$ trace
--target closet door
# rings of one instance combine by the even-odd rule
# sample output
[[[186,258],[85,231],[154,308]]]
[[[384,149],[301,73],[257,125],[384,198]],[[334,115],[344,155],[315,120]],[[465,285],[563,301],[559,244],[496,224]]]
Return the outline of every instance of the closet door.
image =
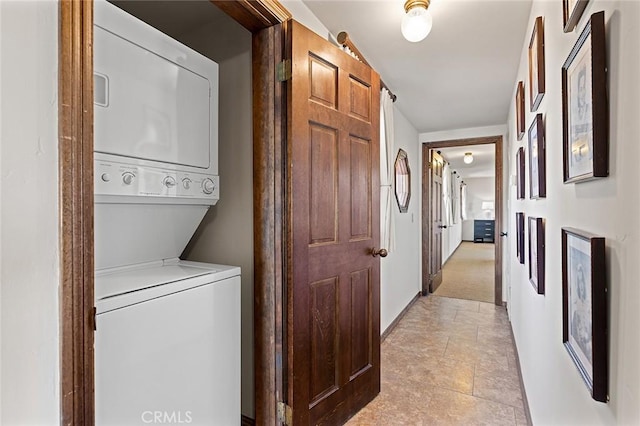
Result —
[[[380,391],[380,258],[374,254],[379,247],[379,111],[380,81],[376,72],[301,25],[294,21],[290,27],[288,42],[292,60],[292,76],[288,84],[288,183],[290,248],[289,246],[290,272],[288,283],[288,400],[293,409],[293,424],[341,424],[374,398]]]

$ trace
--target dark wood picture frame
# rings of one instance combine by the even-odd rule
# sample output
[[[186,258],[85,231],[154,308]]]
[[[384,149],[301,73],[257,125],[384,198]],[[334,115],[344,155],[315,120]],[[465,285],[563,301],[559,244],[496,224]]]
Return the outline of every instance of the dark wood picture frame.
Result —
[[[563,173],[564,183],[579,182],[608,176],[609,172],[608,108],[607,91],[606,46],[604,12],[599,12],[592,15],[562,67],[563,145]]]
[[[525,227],[525,214],[522,212],[516,212],[516,255],[520,264],[525,264],[525,246],[524,242],[525,240],[525,235],[524,231]]]
[[[525,155],[524,148],[520,147],[517,152],[516,157],[516,177],[517,199],[525,199]]]
[[[531,199],[537,199],[546,198],[546,148],[544,123],[542,114],[538,113],[535,117],[533,122],[529,128],[528,133],[529,165],[529,186]]]
[[[516,114],[517,140],[521,140],[525,133],[525,111],[524,113],[525,104],[524,81],[519,81],[517,86],[516,95]]]
[[[608,311],[605,238],[572,228],[562,228],[562,278],[563,300],[563,343],[589,390],[593,399],[602,402],[608,402]]]
[[[407,213],[411,196],[411,173],[407,154],[403,149],[399,149],[394,165],[394,178],[395,196],[400,213]]]
[[[571,32],[577,25],[589,1],[590,0],[575,0],[571,6],[569,0],[563,0],[563,31],[567,33]]]
[[[545,68],[544,45],[544,21],[542,16],[538,16],[535,21],[528,51],[529,65],[529,82],[530,108],[531,112],[536,111],[544,96],[545,92]]]
[[[529,217],[528,225],[529,257],[529,281],[538,294],[545,294],[545,222],[543,218]]]

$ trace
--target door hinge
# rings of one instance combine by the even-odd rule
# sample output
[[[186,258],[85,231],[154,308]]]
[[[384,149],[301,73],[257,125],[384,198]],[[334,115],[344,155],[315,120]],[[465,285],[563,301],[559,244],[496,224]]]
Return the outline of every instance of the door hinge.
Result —
[[[289,80],[292,76],[292,64],[290,59],[286,59],[277,64],[276,74],[277,72],[277,78],[279,82],[283,82]]]
[[[292,425],[292,408],[288,405],[283,402],[277,402],[277,409],[278,421],[279,421],[287,425]]]
[[[96,307],[93,307],[92,317],[93,325],[93,330],[96,331],[97,329],[97,311]]]

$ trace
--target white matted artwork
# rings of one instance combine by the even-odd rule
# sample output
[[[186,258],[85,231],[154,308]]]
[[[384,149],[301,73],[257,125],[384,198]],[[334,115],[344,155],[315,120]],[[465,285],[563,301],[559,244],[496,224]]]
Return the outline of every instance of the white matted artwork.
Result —
[[[594,399],[603,402],[608,401],[608,318],[607,281],[605,247],[605,239],[573,228],[562,228],[562,279],[563,301],[563,343]]]
[[[609,172],[609,129],[609,113],[607,95],[607,66],[604,12],[599,12],[592,15],[562,67],[563,153],[563,173],[564,183],[578,182],[608,176]]]
[[[572,235],[567,237],[568,254],[568,266],[569,332],[569,342],[573,348],[578,358],[582,363],[589,376],[591,375],[593,359],[591,295],[591,280],[590,247],[589,242]]]
[[[593,169],[593,141],[592,100],[591,58],[590,35],[583,48],[568,69],[568,94],[569,114],[568,118],[570,155],[569,160],[569,177],[575,177],[587,174]]]

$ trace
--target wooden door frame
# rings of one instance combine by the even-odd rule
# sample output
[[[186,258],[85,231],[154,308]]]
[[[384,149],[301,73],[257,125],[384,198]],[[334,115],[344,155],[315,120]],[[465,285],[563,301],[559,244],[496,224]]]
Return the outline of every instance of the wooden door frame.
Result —
[[[500,233],[503,228],[503,139],[502,135],[494,136],[427,142],[422,144],[422,156],[423,160],[422,169],[422,266],[423,270],[422,277],[422,295],[427,295],[429,290],[428,267],[428,261],[430,257],[430,239],[431,225],[429,219],[430,204],[429,173],[429,150],[434,149],[474,145],[495,144],[495,228],[494,232],[495,250],[495,269],[494,304],[502,307],[502,262],[502,240]]]
[[[93,163],[93,0],[59,0],[58,81],[59,100],[58,118],[60,246],[60,367],[61,423],[65,425],[93,425],[95,421],[94,390],[94,300]],[[282,390],[282,348],[281,342],[284,260],[283,251],[284,181],[286,177],[283,171],[286,137],[286,95],[284,85],[277,80],[277,66],[284,56],[284,33],[291,15],[277,0],[210,0],[217,6],[252,33],[253,134],[254,144],[254,243],[255,279],[254,283],[256,400],[255,404],[257,424],[277,424],[277,400],[285,396]]]

